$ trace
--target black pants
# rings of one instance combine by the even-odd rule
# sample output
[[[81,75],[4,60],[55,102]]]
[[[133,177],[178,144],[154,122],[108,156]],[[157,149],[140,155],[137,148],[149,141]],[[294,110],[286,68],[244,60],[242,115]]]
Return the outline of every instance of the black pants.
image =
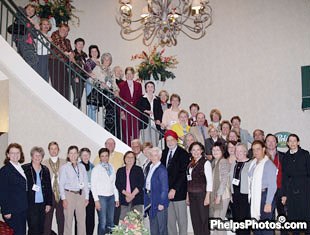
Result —
[[[232,194],[232,197],[233,201],[231,209],[232,209],[232,214],[234,222],[235,221],[243,221],[250,218],[250,205],[248,201],[248,194],[243,194],[237,191]],[[236,233],[238,235],[248,235],[250,234],[250,230],[237,230]]]
[[[90,190],[89,197],[89,203],[86,208],[86,235],[93,235],[95,224],[95,205],[92,193]],[[75,235],[77,235],[77,222],[76,217],[74,214],[75,224]]]
[[[83,80],[76,76],[72,76],[71,80],[71,84],[74,98],[73,100],[73,104],[78,108],[82,107],[81,106],[81,99],[83,95],[84,88],[84,84],[85,82]],[[78,81],[77,83],[75,79],[79,80]]]
[[[197,193],[193,193],[189,192],[190,210],[191,219],[194,232],[195,235],[206,235],[210,234],[209,225],[209,206],[204,206],[204,201],[206,193],[206,192]]]
[[[28,235],[42,235],[44,231],[45,211],[45,204],[43,203],[35,203],[37,204],[29,205],[27,216],[28,228]]]
[[[56,218],[58,229],[58,235],[63,235],[64,233],[64,215],[63,210],[62,200],[61,200],[58,202],[55,201],[54,194],[53,195],[53,204],[49,212],[45,214],[44,231],[44,235],[51,235],[52,229],[52,225],[54,210],[56,210]]]
[[[68,100],[70,100],[70,79],[67,68],[66,63],[60,60],[54,59],[49,58],[49,70],[52,86],[63,96]]]

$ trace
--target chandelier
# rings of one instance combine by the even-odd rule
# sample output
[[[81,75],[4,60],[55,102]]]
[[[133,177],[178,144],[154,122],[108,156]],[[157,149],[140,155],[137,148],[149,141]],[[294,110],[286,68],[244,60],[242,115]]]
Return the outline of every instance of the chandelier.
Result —
[[[123,39],[130,41],[132,41],[142,36],[144,45],[148,46],[152,44],[156,38],[160,46],[175,46],[177,43],[177,38],[181,31],[183,33],[192,39],[197,40],[205,36],[206,30],[212,23],[212,9],[209,4],[209,0],[145,0],[146,5],[142,10],[140,17],[133,18],[133,8],[131,0],[119,0],[120,7],[119,8],[119,17],[116,19],[121,28],[120,34]]]

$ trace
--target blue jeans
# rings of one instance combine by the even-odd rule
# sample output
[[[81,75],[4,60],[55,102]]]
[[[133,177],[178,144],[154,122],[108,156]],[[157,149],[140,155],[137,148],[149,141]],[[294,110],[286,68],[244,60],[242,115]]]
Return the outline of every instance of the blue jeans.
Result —
[[[115,200],[114,195],[110,196],[99,196],[99,202],[101,207],[100,211],[97,211],[98,215],[99,222],[98,227],[98,235],[103,235],[107,233],[111,232],[111,230],[114,226],[113,220],[114,218],[114,212]]]

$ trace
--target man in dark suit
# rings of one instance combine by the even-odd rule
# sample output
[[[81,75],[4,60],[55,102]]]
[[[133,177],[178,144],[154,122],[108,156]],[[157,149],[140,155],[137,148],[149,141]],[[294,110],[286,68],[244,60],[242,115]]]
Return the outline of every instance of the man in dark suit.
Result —
[[[168,172],[169,190],[168,199],[169,197],[170,202],[168,210],[168,235],[187,235],[187,206],[185,201],[186,199],[187,187],[186,170],[189,163],[189,155],[184,149],[177,145],[178,136],[174,131],[168,130],[165,134],[164,138],[166,142],[167,147],[163,152],[161,160],[162,164],[166,167]],[[178,224],[178,232],[177,228],[176,223]]]

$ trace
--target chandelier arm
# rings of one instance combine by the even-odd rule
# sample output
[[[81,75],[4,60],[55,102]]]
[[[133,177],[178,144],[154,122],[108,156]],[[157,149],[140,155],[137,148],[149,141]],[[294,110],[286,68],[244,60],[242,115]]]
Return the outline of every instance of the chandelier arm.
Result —
[[[143,33],[141,33],[138,35],[132,38],[127,38],[125,35],[129,35],[127,34],[124,35],[124,34],[122,30],[120,32],[121,37],[125,40],[128,41],[133,41],[137,39],[143,35]]]
[[[143,38],[143,41],[144,45],[149,46],[152,44],[155,38],[155,36],[157,33],[158,29],[154,29],[152,33],[152,36],[147,38]],[[148,43],[147,42],[147,41],[151,40],[150,39],[152,40]]]

